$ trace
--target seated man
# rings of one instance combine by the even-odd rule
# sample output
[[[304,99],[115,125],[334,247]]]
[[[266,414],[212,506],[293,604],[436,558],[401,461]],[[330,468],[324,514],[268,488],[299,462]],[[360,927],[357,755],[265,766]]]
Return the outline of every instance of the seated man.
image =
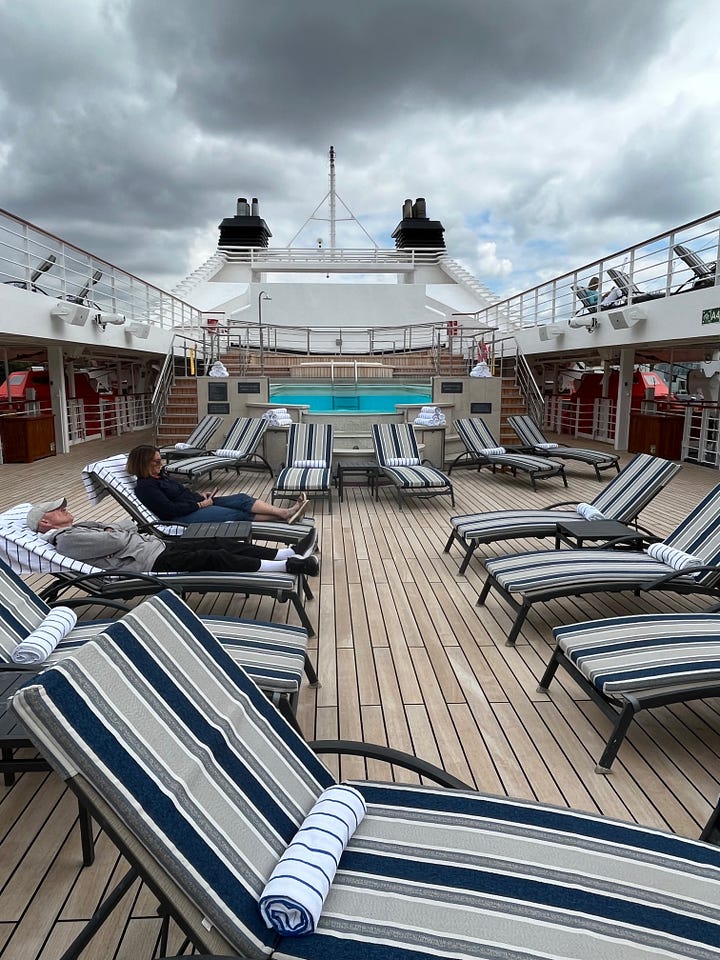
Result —
[[[137,478],[135,492],[139,500],[161,520],[190,524],[194,523],[236,521],[272,521],[294,523],[302,517],[308,505],[306,495],[302,493],[295,508],[281,508],[242,493],[228,496],[216,497],[217,487],[213,493],[197,493],[167,475],[159,449],[149,444],[143,444],[132,449],[128,456],[127,471]]]
[[[284,572],[314,576],[319,573],[319,562],[312,552],[315,546],[316,534],[314,529],[293,546],[278,550],[226,539],[198,539],[167,542],[151,534],[139,534],[133,521],[106,523],[87,521],[76,523],[68,510],[65,497],[54,501],[33,505],[27,515],[27,526],[50,541],[61,554],[90,564],[104,570],[147,573],[158,572]]]

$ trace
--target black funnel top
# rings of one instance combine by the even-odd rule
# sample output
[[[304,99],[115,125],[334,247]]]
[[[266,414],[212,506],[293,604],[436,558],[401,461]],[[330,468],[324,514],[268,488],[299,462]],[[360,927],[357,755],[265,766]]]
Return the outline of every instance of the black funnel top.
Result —
[[[231,246],[264,248],[268,247],[268,238],[273,236],[266,223],[259,215],[259,206],[257,198],[253,198],[251,207],[245,198],[239,198],[237,204],[237,216],[223,219],[219,227],[220,234],[218,242],[219,247]]]
[[[424,248],[445,248],[444,235],[444,228],[440,221],[430,220],[426,215],[426,202],[424,198],[418,198],[413,204],[409,199],[405,200],[403,206],[403,218],[392,234],[397,249]]]

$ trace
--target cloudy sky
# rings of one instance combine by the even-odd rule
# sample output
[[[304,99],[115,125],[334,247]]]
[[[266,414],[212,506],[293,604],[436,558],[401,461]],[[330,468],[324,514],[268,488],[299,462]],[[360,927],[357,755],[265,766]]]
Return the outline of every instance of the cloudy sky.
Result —
[[[720,208],[720,4],[713,0],[208,0],[0,0],[0,207],[168,289],[213,252],[221,218],[234,215],[237,197],[256,197],[277,246],[292,239],[328,191],[328,148],[336,147],[337,194],[380,246],[389,247],[405,198],[426,197],[429,217],[443,221],[448,250],[497,293],[515,291]],[[326,222],[312,221],[296,241],[310,246],[330,232]],[[360,229],[343,225],[337,240],[357,247],[367,243]]]

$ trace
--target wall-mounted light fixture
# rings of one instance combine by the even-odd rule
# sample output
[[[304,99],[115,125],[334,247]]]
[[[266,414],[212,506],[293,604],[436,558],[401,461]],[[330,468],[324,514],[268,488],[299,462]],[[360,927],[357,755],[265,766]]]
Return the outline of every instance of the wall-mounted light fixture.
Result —
[[[558,323],[551,323],[538,326],[539,339],[546,342],[556,338],[564,336],[565,332],[565,325]]]
[[[589,332],[593,332],[598,326],[598,321],[596,315],[579,315],[573,317],[568,320],[568,326],[574,329],[580,329],[585,328]]]
[[[97,316],[97,323],[105,329],[108,324],[113,325],[122,325],[127,321],[124,315],[116,313],[110,313],[100,312]]]
[[[149,323],[145,323],[140,321],[132,321],[126,328],[126,333],[137,338],[146,339],[149,337],[151,327]]]
[[[67,301],[59,301],[50,311],[50,316],[54,319],[59,319],[71,325],[83,326],[89,318],[96,315],[97,311],[89,307]]]

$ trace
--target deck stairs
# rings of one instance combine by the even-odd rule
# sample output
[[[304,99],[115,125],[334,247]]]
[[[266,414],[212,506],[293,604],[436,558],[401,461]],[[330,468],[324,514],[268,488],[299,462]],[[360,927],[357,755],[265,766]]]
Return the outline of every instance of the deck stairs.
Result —
[[[177,377],[171,387],[166,406],[160,418],[157,431],[156,443],[160,446],[183,442],[198,424],[199,420],[197,381],[195,377]]]

